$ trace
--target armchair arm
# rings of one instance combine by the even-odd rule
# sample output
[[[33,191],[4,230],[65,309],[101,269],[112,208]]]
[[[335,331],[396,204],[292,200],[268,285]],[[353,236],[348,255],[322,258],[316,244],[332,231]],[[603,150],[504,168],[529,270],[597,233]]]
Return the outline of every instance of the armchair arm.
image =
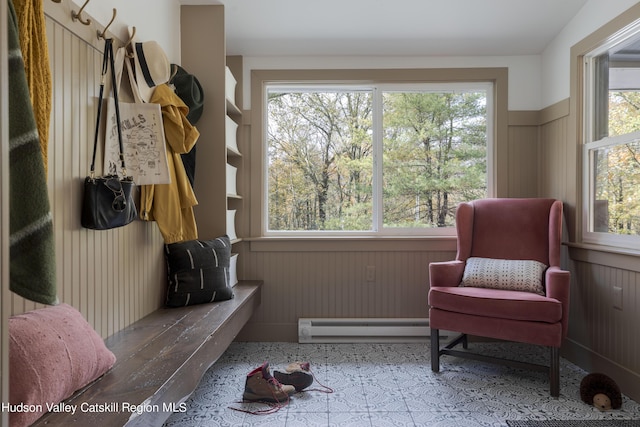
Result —
[[[545,277],[546,291],[546,296],[550,298],[554,298],[562,303],[563,312],[562,310],[563,337],[566,337],[568,326],[568,320],[570,296],[570,272],[563,270],[556,266],[552,266],[547,269]]]
[[[446,287],[444,286],[454,287],[459,285],[463,276],[465,265],[465,261],[455,260],[456,261],[438,262],[433,262],[429,264],[429,276],[430,286]]]

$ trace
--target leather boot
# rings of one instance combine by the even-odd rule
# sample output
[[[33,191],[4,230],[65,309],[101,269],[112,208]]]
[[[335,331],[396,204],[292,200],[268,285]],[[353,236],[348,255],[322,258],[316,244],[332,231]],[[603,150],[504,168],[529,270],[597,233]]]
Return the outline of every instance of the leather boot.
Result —
[[[282,403],[289,401],[289,395],[295,393],[295,388],[290,385],[284,385],[278,382],[278,380],[271,375],[269,371],[269,365],[266,361],[264,364],[250,372],[247,376],[244,389],[243,399],[249,401],[260,401]]]
[[[310,371],[310,364],[307,362],[295,362],[288,365],[285,369],[285,373],[277,371],[274,371],[274,376],[280,383],[292,386],[299,392],[308,387],[313,383],[314,378]]]

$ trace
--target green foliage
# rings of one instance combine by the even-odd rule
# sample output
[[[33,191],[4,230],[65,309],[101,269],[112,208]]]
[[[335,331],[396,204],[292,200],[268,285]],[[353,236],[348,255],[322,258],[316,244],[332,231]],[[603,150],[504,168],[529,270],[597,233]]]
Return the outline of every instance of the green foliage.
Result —
[[[319,92],[313,91],[270,93],[268,104],[268,148],[269,228],[273,230],[370,230],[373,224],[374,127],[373,118],[373,93],[369,91]],[[387,92],[383,94],[383,222],[386,227],[444,227],[453,225],[455,204],[463,201],[486,196],[486,98],[484,93]]]
[[[484,94],[474,93],[386,93],[385,97],[384,114],[385,139],[384,144],[384,187],[383,192],[385,225],[391,227],[440,227],[453,226],[455,205],[461,201],[482,196],[487,188],[484,179],[486,172],[486,134]]]
[[[635,140],[628,143],[596,150],[595,161],[595,182],[596,218],[595,230],[614,234],[635,235],[640,234],[640,142]],[[609,93],[608,120],[608,126],[609,136],[625,135],[640,130],[640,93],[631,91],[619,92],[613,91]]]

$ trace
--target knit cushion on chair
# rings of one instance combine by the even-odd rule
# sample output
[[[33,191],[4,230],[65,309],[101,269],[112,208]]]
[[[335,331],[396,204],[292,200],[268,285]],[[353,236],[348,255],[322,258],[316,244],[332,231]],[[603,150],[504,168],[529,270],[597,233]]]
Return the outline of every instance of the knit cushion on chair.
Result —
[[[471,257],[467,259],[463,276],[460,286],[467,287],[475,287],[531,292],[544,296],[543,280],[543,276],[547,266],[537,261],[531,260],[512,260]]]

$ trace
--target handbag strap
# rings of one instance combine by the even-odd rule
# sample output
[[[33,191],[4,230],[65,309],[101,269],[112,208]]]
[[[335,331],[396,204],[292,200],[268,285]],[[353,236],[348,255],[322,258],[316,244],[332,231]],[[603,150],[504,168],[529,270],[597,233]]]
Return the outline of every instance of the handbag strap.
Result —
[[[108,45],[112,43],[112,39],[105,39],[105,50],[104,48],[102,67],[99,91],[99,95],[98,104],[96,124],[95,128],[93,149],[92,160],[90,168],[90,177],[94,179],[95,173],[95,163],[98,139],[100,126],[99,125],[102,112],[103,96],[105,82],[105,78],[107,71],[108,67],[108,63],[109,51],[107,48]]]
[[[113,47],[113,39],[107,38],[105,41],[105,47],[103,55],[103,59],[100,84],[98,106],[92,158],[90,169],[90,175],[92,179],[95,175],[95,164],[100,120],[102,112],[103,97],[106,74],[109,67],[111,68],[111,75],[112,89],[115,107],[116,121],[119,146],[119,157],[121,164],[123,178],[127,178],[124,155],[123,143],[119,105],[114,62]]]
[[[109,43],[109,54],[111,71],[112,83],[112,89],[115,107],[116,118],[117,124],[117,128],[119,147],[119,154],[121,163],[122,173],[123,178],[126,180],[127,176],[124,155],[123,143],[120,114],[118,96],[118,88],[116,84],[116,77],[114,60],[113,45],[112,43]]]

